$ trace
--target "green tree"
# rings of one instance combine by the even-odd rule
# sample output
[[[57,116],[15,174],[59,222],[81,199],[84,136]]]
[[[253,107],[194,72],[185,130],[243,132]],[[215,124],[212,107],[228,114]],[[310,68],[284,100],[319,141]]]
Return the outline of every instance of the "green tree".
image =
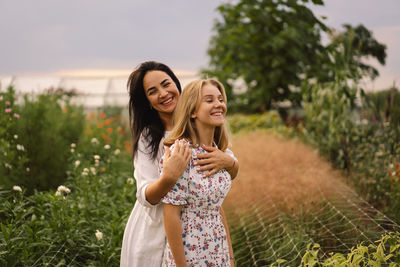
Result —
[[[315,17],[313,13],[305,4],[309,2],[319,5],[324,3],[320,0],[304,1],[291,0],[287,1],[283,0],[242,0],[235,4],[227,3],[220,5],[217,9],[222,17],[214,23],[214,34],[211,38],[208,53],[210,57],[209,70],[203,70],[203,74],[215,76],[225,83],[228,96],[235,104],[244,104],[250,111],[270,109],[274,102],[288,100],[298,104],[301,98],[299,92],[295,88],[299,88],[305,73],[314,73],[322,58],[326,58],[325,48],[321,43],[321,33],[329,30],[324,23]],[[233,88],[239,79],[243,79],[247,91],[239,95],[236,99],[232,99],[233,95]]]
[[[362,60],[365,58],[375,58],[381,65],[385,65],[386,55],[386,45],[378,42],[373,36],[371,31],[361,24],[355,27],[348,24],[344,24],[345,31],[339,32],[331,29],[330,36],[331,41],[327,48],[333,56],[331,58],[336,65],[336,68],[345,68],[342,64],[335,59],[338,58],[334,55],[340,54],[344,55],[345,60],[349,71],[351,71],[354,78],[358,79],[366,76],[375,79],[379,74],[378,70],[372,66],[364,63]]]
[[[361,78],[367,76],[373,79],[379,74],[375,68],[361,61],[366,57],[376,58],[381,64],[385,64],[386,54],[386,46],[377,41],[369,30],[362,25],[355,27],[344,25],[345,31],[339,32],[330,29],[320,20],[316,17],[306,4],[324,5],[322,0],[240,0],[237,4],[227,3],[221,5],[217,8],[221,16],[214,24],[214,34],[211,38],[208,51],[210,58],[209,68],[202,71],[205,75],[218,77],[225,85],[231,105],[243,111],[262,111],[270,109],[278,102],[288,100],[297,107],[303,99],[299,88],[305,88],[304,84],[311,78],[319,82],[328,82],[336,80],[338,76],[352,80],[356,83]],[[326,45],[322,44],[321,38],[322,34],[328,34],[332,40]],[[234,88],[242,89],[234,92]]]

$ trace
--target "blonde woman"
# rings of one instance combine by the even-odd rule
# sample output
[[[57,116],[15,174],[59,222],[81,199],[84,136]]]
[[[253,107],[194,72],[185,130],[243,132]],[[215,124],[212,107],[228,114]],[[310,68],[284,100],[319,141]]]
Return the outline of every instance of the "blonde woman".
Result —
[[[174,126],[168,138],[164,141],[165,145],[170,146],[171,151],[178,149],[176,141],[192,144],[192,156],[183,174],[172,189],[161,201],[164,203],[164,225],[168,243],[164,251],[163,266],[233,266],[233,253],[230,245],[229,231],[221,213],[221,205],[230,188],[231,182],[231,175],[227,170],[223,169],[207,178],[196,166],[196,155],[206,152],[201,145],[217,148],[224,151],[228,148],[229,140],[225,122],[226,106],[226,95],[223,85],[215,79],[208,79],[195,81],[188,84],[182,92],[173,117]],[[234,159],[229,172],[237,172],[238,163]],[[160,162],[161,174],[162,170],[163,158]]]

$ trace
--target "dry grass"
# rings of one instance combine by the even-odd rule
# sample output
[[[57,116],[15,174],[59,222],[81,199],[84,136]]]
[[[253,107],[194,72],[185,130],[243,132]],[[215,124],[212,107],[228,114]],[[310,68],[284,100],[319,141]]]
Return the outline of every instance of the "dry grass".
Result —
[[[281,138],[261,132],[243,134],[235,137],[233,141],[233,150],[240,163],[240,168],[239,175],[234,181],[230,192],[224,203],[224,208],[227,213],[241,213],[249,210],[250,206],[255,203],[262,205],[273,202],[282,211],[297,211],[311,208],[313,203],[317,203],[321,201],[321,195],[326,199],[335,198],[338,193],[334,190],[340,185],[343,185],[342,178],[339,172],[332,169],[330,163],[321,158],[316,151],[302,143],[297,141],[281,139]]]

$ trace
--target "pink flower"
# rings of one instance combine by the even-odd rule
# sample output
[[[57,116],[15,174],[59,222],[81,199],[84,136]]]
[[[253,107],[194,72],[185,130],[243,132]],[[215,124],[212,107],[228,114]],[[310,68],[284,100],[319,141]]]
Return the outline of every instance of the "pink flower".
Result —
[[[20,115],[16,113],[14,113],[14,117],[16,118],[20,118]]]
[[[6,114],[7,113],[11,113],[12,109],[10,108],[6,108],[8,109],[5,109]]]
[[[6,105],[10,105],[11,103],[8,101],[5,102]]]

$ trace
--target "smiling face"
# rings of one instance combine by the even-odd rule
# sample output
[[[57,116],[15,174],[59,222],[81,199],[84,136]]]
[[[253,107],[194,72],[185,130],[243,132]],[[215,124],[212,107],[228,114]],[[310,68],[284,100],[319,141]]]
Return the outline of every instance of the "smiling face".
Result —
[[[143,87],[145,91],[145,94],[149,102],[153,109],[157,111],[162,118],[164,114],[165,115],[172,115],[175,109],[179,96],[179,91],[176,85],[169,75],[162,71],[155,70],[153,71],[148,71],[145,75],[143,79]]]
[[[213,127],[222,126],[224,123],[226,111],[226,104],[223,96],[220,90],[214,85],[210,83],[206,83],[201,90],[201,95],[200,104],[196,112],[191,115],[191,118],[195,120],[196,127]]]

